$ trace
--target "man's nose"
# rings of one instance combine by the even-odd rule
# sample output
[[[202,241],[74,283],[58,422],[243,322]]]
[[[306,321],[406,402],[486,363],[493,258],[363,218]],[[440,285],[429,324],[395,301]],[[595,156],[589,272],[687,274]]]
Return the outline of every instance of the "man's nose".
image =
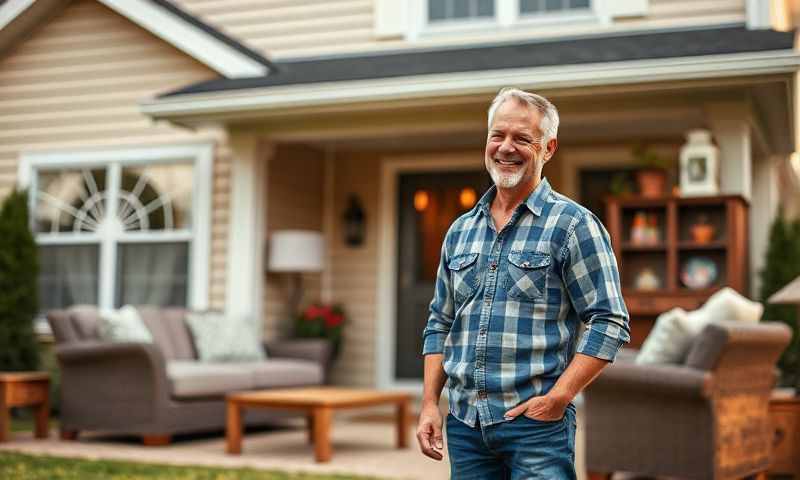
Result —
[[[513,143],[510,138],[505,138],[498,149],[502,152],[506,153],[510,153],[515,151],[515,149],[513,145]]]

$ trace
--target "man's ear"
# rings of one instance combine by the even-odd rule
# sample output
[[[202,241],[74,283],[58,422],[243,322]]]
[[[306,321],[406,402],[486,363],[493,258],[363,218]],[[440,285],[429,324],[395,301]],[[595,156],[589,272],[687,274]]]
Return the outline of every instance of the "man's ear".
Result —
[[[544,157],[545,163],[550,160],[555,153],[558,147],[558,143],[557,139],[553,138],[548,141],[546,145],[545,153]]]

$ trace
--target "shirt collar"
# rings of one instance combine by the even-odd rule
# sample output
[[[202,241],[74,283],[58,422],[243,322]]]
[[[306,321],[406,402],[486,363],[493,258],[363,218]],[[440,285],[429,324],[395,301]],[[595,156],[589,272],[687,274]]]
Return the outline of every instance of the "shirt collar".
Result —
[[[546,177],[542,177],[538,185],[523,202],[532,213],[537,216],[541,215],[542,208],[546,201],[551,191],[551,187]],[[497,187],[493,184],[484,194],[478,202],[480,209],[485,215],[490,216],[490,208],[491,202],[495,196]]]

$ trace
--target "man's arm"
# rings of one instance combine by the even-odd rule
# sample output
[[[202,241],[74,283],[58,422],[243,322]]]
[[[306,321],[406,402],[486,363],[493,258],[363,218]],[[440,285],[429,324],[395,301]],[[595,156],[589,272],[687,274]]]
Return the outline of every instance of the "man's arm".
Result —
[[[588,212],[577,221],[562,250],[562,276],[569,298],[580,319],[587,327],[578,344],[575,356],[549,392],[542,396],[534,397],[506,412],[506,416],[513,417],[523,412],[532,417],[544,420],[555,420],[561,418],[568,403],[597,377],[604,367],[613,361],[620,347],[630,341],[629,315],[622,296],[618,269],[608,233],[599,221]]]
[[[436,460],[440,460],[444,457],[441,452],[443,445],[442,429],[443,421],[439,406],[439,401],[441,393],[446,381],[446,374],[442,366],[444,344],[453,322],[454,309],[453,302],[453,295],[449,271],[447,267],[446,242],[446,235],[441,250],[441,255],[433,298],[430,304],[428,321],[423,333],[424,376],[423,395],[417,431],[417,436],[422,452],[427,456]]]
[[[439,405],[440,394],[446,381],[446,374],[442,366],[443,354],[439,353],[432,353],[424,356],[424,388],[416,434],[423,454],[436,460],[442,460],[443,438],[442,432],[443,420]]]

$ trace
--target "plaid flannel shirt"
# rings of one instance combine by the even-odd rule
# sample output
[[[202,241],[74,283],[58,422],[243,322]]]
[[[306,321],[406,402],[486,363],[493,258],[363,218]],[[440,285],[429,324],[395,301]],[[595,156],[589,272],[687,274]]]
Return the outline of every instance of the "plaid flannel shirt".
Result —
[[[617,265],[607,230],[591,211],[552,189],[547,179],[543,177],[534,191],[517,208],[506,226],[498,234],[489,207],[497,188],[493,185],[474,207],[454,221],[445,235],[429,317],[423,333],[423,355],[442,352],[450,412],[461,421],[473,427],[478,420],[484,426],[504,421],[503,413],[529,398],[547,393],[577,352],[613,362],[618,349],[630,340],[629,315],[622,296]],[[579,321],[587,326],[582,336]]]

